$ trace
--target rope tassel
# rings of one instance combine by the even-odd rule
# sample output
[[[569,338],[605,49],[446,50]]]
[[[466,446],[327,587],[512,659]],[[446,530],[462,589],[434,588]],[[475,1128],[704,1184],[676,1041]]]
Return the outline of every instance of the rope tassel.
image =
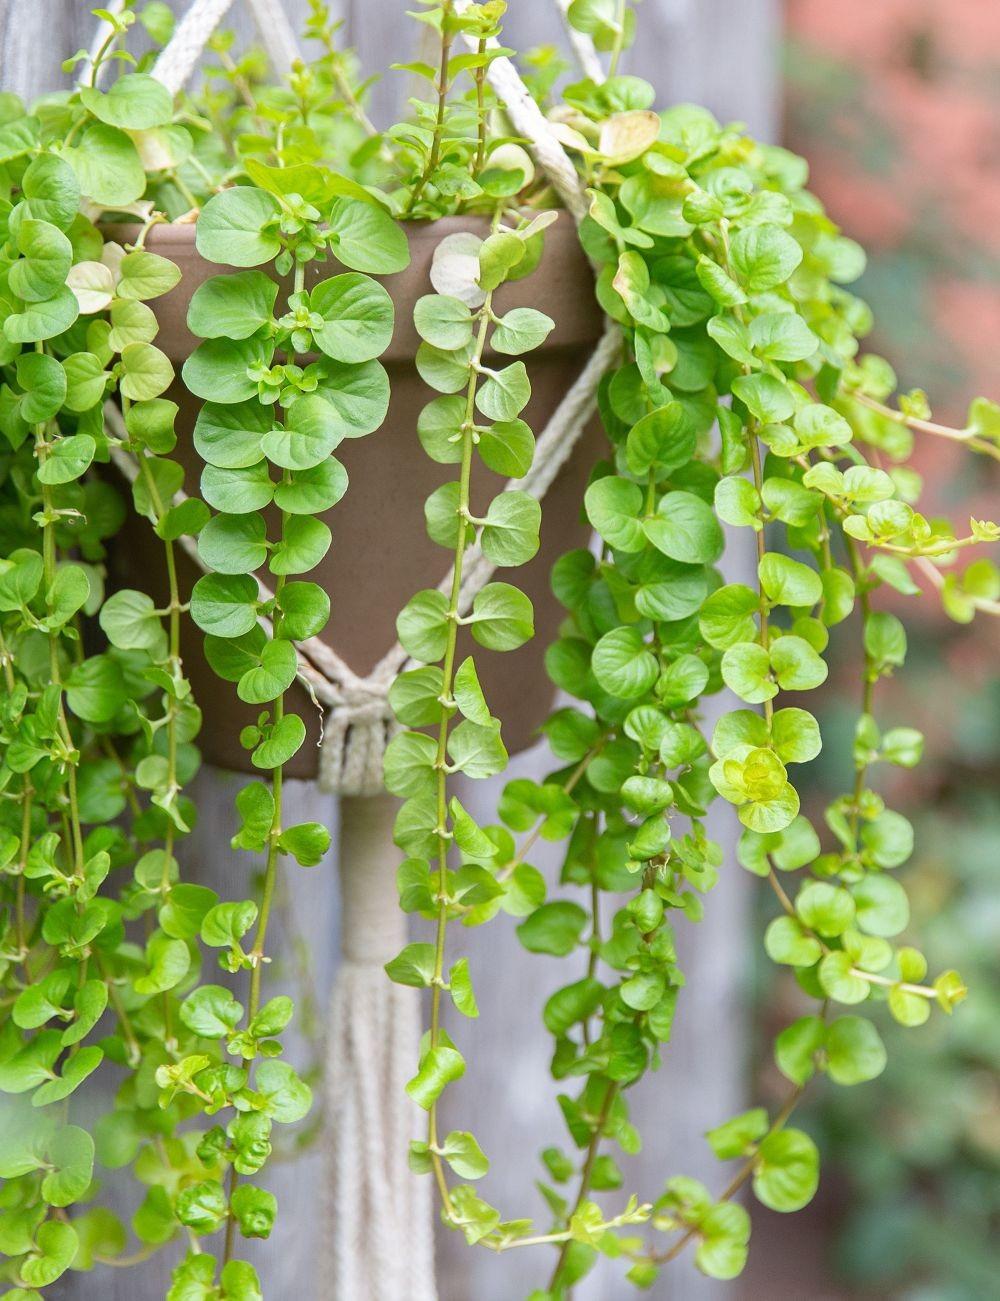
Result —
[[[409,1140],[419,1133],[422,1114],[407,1098],[404,1087],[417,1059],[420,1028],[420,991],[392,984],[382,968],[406,943],[406,921],[397,906],[392,828],[397,801],[385,795],[341,799],[342,962],[332,991],[328,1037],[327,1084],[329,1167],[328,1253],[325,1295],[345,1301],[437,1301],[434,1280],[431,1181],[409,1171],[407,1159]]]

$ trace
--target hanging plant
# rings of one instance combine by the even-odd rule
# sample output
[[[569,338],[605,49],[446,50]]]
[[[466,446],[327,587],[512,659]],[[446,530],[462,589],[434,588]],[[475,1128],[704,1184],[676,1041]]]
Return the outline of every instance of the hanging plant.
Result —
[[[391,982],[429,993],[427,1027],[405,1091],[427,1119],[408,1149],[411,1171],[432,1181],[444,1224],[491,1251],[547,1245],[553,1257],[535,1301],[559,1301],[604,1253],[644,1288],[690,1244],[704,1273],[731,1279],[744,1267],[750,1228],[739,1190],[784,1213],[806,1206],[818,1186],[818,1150],[791,1114],[816,1076],[855,1086],[882,1072],[886,1048],[860,1005],[883,999],[898,1022],[915,1027],[966,997],[958,972],[933,972],[909,942],[907,895],[891,873],[912,853],[912,828],[869,784],[878,763],[915,766],[924,742],[913,728],[876,721],[877,684],[904,664],[907,632],[881,596],[933,588],[956,620],[1000,611],[1000,573],[987,557],[960,568],[961,552],[1000,540],[990,521],[959,528],[919,513],[920,480],[907,463],[914,434],[945,437],[1000,460],[1000,406],[976,398],[963,430],[934,422],[923,392],[901,395],[888,363],[859,349],[872,317],[849,289],[865,262],[806,189],[805,163],[689,105],[654,111],[652,87],[618,71],[635,26],[627,4],[572,0],[568,30],[586,76],[554,93],[564,68],[551,54],[534,57],[530,94],[499,43],[504,4],[421,3],[438,57],[405,66],[430,87],[405,121],[379,133],[324,4],[311,0],[307,34],[321,52],[274,86],[221,35],[203,91],[173,95],[182,51],[161,5],[142,10],[157,52],[136,63],[126,49],[134,6],[101,15],[106,38],[77,59],[78,89],[33,106],[0,96],[0,664],[5,690],[0,709],[0,1089],[9,1096],[0,1146],[2,1269],[14,1301],[38,1297],[69,1270],[141,1263],[170,1242],[184,1245],[167,1297],[253,1301],[262,1286],[239,1241],[269,1236],[278,1207],[264,1180],[275,1128],[306,1117],[312,1091],[282,1048],[294,1001],[268,991],[269,929],[281,876],[322,860],[331,832],[315,820],[288,826],[283,784],[327,706],[325,751],[338,791],[368,794],[381,783],[398,798],[399,905],[431,926],[385,965]],[[719,1194],[680,1174],[630,1196],[614,1154],[639,1149],[627,1093],[659,1065],[683,988],[674,925],[699,920],[720,873],[738,870],[705,829],[717,798],[737,810],[740,867],[766,880],[777,905],[762,942],[771,960],[795,970],[805,1013],[777,1036],[774,1060],[789,1086],[784,1103],[724,1119],[706,1138],[728,1169]],[[455,216],[441,231],[412,319],[427,402],[405,424],[442,477],[423,505],[427,536],[448,559],[398,613],[398,645],[367,680],[350,672],[323,635],[338,594],[316,581],[349,480],[339,454],[384,425],[392,386],[382,358],[398,328],[394,278],[409,265],[408,231]],[[475,1032],[447,1033],[443,1007],[476,1018],[475,969],[455,931],[511,917],[525,951],[567,958],[567,978],[544,1005],[567,1140],[542,1152],[549,1223],[511,1217],[475,1190],[490,1164],[473,1128],[442,1133],[438,1100],[463,1075]],[[596,405],[607,444],[581,503],[598,546],[569,550],[551,571],[562,623],[544,658],[553,685],[574,699],[543,725],[557,768],[544,780],[507,782],[492,821],[480,826],[456,796],[452,778],[493,779],[507,768],[504,723],[490,703],[490,657],[530,642],[536,613],[515,572],[539,553],[544,496]],[[530,278],[571,216],[609,328],[539,431],[527,424],[533,357],[559,323],[531,302]],[[238,900],[182,878],[183,844],[198,816],[184,789],[207,754],[225,751],[220,712],[236,700],[251,711],[238,737],[253,780],[238,793],[232,843],[260,868],[259,889]],[[801,810],[794,775],[823,745],[809,695],[826,682],[829,629],[855,616],[864,660],[853,767],[818,828]],[[98,1170],[128,1166],[145,1191],[127,1229],[101,1198]],[[159,333],[170,293],[184,295],[193,343],[178,379]],[[90,1132],[70,1097],[107,1063],[115,1101]],[[752,583],[725,580],[725,528],[757,557]],[[559,891],[529,862],[538,838],[566,843]],[[147,545],[127,587],[105,581],[126,567],[125,512],[141,523]],[[150,246],[196,223],[186,274]],[[195,698],[187,675],[192,654],[230,686]],[[708,733],[701,702],[725,688],[737,699]],[[520,280],[529,301],[502,306]]]

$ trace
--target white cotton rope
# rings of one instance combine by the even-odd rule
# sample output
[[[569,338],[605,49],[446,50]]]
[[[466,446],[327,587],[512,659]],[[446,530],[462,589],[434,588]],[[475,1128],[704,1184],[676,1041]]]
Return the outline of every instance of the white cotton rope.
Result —
[[[211,36],[235,0],[194,0],[156,61],[151,73],[175,94],[180,91],[192,75]],[[300,56],[295,37],[280,0],[247,0],[255,19],[263,42],[276,72],[284,76]]]
[[[296,62],[302,61],[302,54],[293,28],[287,16],[282,0],[247,0],[274,70],[285,78]]]
[[[420,991],[391,983],[382,968],[407,941],[406,918],[395,905],[395,863],[390,832],[398,802],[384,794],[341,800],[342,961],[334,983],[329,1024],[327,1074],[328,1129],[332,1163],[326,1216],[330,1276],[322,1295],[333,1301],[435,1301],[431,1180],[415,1176],[408,1168],[408,1143],[418,1130],[420,1113],[404,1091],[418,1053]]]
[[[175,28],[173,36],[158,57],[151,73],[175,94],[182,89],[193,73],[209,39],[232,5],[233,0],[195,0]]]
[[[585,76],[598,83],[605,81],[604,70],[591,38],[585,34],[576,30],[569,21],[568,14],[571,0],[553,0],[561,14],[566,33],[575,57]]]

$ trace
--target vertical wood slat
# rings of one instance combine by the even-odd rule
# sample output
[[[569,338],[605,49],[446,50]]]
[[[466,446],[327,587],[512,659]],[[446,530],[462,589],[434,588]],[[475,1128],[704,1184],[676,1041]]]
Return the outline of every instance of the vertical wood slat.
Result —
[[[625,1183],[656,1193],[667,1175],[681,1171],[705,1176],[714,1187],[718,1173],[700,1134],[742,1105],[741,1082],[745,1045],[739,1029],[747,889],[733,865],[734,821],[723,814],[713,829],[728,851],[723,881],[707,901],[706,918],[698,927],[681,927],[682,964],[688,976],[665,1069],[637,1091],[633,1109],[647,1140],[646,1153],[625,1163]],[[500,922],[468,937],[483,1015],[479,1024],[460,1028],[469,1048],[470,1072],[452,1100],[454,1125],[475,1127],[496,1163],[487,1188],[506,1214],[522,1214],[538,1171],[537,1148],[561,1133],[552,1085],[547,1076],[547,1036],[540,1030],[540,1005],[566,975],[561,964],[522,953],[510,927]],[[777,125],[776,55],[780,0],[645,0],[639,11],[641,37],[625,68],[654,82],[661,103],[691,100],[707,104],[720,118],[746,120],[754,131],[773,138]],[[0,87],[30,96],[69,84],[60,67],[62,59],[90,41],[93,21],[83,0],[0,0]],[[548,1259],[529,1250],[500,1257],[467,1249],[454,1235],[440,1235],[440,1292],[442,1301],[510,1301],[544,1282]],[[417,28],[404,22],[405,0],[341,0],[348,42],[355,44],[367,72],[413,56]],[[198,782],[203,811],[201,835],[190,847],[191,858],[214,863],[213,883],[233,896],[243,890],[246,869],[230,862],[225,846],[231,830],[231,779],[206,772]],[[271,1274],[264,1285],[267,1296],[312,1295],[311,1253],[295,1227],[316,1220],[321,1191],[315,1169],[288,1180],[279,1218],[292,1227],[286,1251],[264,1249],[264,1258],[285,1257],[287,1271],[291,1245],[307,1247],[289,1272]],[[309,877],[310,906],[302,916],[315,924],[309,939],[328,979],[336,894],[332,875],[319,868]],[[560,39],[559,23],[545,0],[511,0],[507,32],[515,48]],[[159,1294],[153,1281],[104,1274],[97,1290],[77,1275],[61,1294],[76,1300]],[[720,1295],[720,1289],[683,1264],[648,1296],[701,1301]],[[576,1292],[580,1301],[623,1301],[632,1294],[617,1268],[604,1266]],[[372,95],[372,114],[379,123],[389,122],[410,88],[401,74],[388,73]],[[498,783],[477,783],[466,802],[487,817],[498,792]],[[547,767],[544,753],[519,759],[517,772],[538,775]],[[323,816],[316,795],[302,790],[302,818]],[[238,0],[229,23],[245,35],[250,27]],[[290,18],[300,26],[306,0],[286,0]],[[745,578],[749,567],[737,554],[730,580]],[[556,854],[535,857],[552,879]]]

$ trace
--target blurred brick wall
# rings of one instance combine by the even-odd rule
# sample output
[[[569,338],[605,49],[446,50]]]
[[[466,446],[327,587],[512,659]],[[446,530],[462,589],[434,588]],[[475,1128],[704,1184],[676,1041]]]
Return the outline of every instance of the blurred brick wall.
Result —
[[[989,0],[787,0],[786,141],[811,159],[813,184],[834,217],[869,249],[871,260],[864,288],[880,319],[878,340],[897,366],[904,385],[920,382],[937,391],[940,412],[961,419],[966,394],[1000,389],[1000,37],[1000,4]]]
[[[980,394],[1000,399],[1000,0],[786,0],[785,142],[810,160],[812,186],[836,221],[867,248],[870,263],[858,290],[875,311],[876,328],[869,344],[893,362],[903,387],[926,387],[937,418],[961,426],[969,399]],[[918,436],[915,462],[927,484],[926,508],[952,514],[959,525],[972,513],[991,519],[1000,515],[1000,475],[997,466],[931,437]],[[996,630],[982,621],[941,649],[955,678],[964,678],[964,689],[982,687],[995,669]],[[907,603],[909,618],[939,623],[935,600]]]

